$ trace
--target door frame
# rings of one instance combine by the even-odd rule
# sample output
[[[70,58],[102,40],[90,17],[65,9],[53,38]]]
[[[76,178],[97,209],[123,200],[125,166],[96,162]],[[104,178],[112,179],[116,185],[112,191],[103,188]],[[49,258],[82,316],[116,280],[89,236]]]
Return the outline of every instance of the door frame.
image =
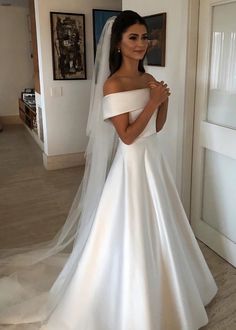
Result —
[[[192,175],[193,151],[194,122],[195,110],[196,77],[197,73],[197,64],[198,42],[199,16],[200,0],[188,0],[188,12],[187,41],[186,68],[185,91],[184,109],[183,126],[183,142],[182,165],[182,170],[181,191],[180,193],[184,208],[188,218],[191,224],[191,197]]]

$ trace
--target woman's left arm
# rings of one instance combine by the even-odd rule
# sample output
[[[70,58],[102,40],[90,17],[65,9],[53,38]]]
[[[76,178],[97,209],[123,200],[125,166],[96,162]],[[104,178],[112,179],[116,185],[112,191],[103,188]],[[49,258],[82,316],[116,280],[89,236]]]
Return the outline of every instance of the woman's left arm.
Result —
[[[165,102],[164,102],[160,105],[157,113],[156,122],[156,132],[159,132],[163,127],[165,123],[167,118],[168,102],[168,97]]]

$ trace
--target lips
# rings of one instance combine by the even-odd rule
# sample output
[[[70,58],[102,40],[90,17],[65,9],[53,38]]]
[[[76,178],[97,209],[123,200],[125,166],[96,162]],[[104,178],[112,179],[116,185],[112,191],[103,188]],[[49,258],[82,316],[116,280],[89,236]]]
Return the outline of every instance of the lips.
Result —
[[[134,52],[140,54],[142,54],[146,51],[144,50],[135,50]]]

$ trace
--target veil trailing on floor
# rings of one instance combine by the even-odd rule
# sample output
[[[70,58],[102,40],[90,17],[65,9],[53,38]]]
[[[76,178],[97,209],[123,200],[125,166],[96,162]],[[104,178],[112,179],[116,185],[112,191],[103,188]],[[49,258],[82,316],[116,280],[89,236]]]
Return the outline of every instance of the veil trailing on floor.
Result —
[[[115,18],[113,17],[108,20],[103,30],[98,44],[91,89],[90,108],[87,127],[87,132],[89,139],[86,151],[86,163],[84,176],[73,203],[65,224],[52,241],[39,244],[30,247],[0,251],[0,324],[10,324],[39,322],[45,320],[53,309],[65,290],[77,266],[89,235],[106,178],[110,168],[117,144],[117,138],[113,126],[107,122],[103,120],[102,104],[103,100],[103,83],[109,75],[109,67],[108,69],[111,28]]]

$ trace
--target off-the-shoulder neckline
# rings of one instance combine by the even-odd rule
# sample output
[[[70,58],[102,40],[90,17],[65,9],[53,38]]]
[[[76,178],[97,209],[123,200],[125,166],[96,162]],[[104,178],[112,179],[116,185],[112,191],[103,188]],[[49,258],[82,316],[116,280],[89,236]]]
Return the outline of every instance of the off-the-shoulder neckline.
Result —
[[[103,97],[106,98],[106,97],[118,94],[130,92],[135,92],[140,91],[147,90],[150,88],[146,87],[144,88],[134,89],[130,90],[122,91],[108,94]]]

